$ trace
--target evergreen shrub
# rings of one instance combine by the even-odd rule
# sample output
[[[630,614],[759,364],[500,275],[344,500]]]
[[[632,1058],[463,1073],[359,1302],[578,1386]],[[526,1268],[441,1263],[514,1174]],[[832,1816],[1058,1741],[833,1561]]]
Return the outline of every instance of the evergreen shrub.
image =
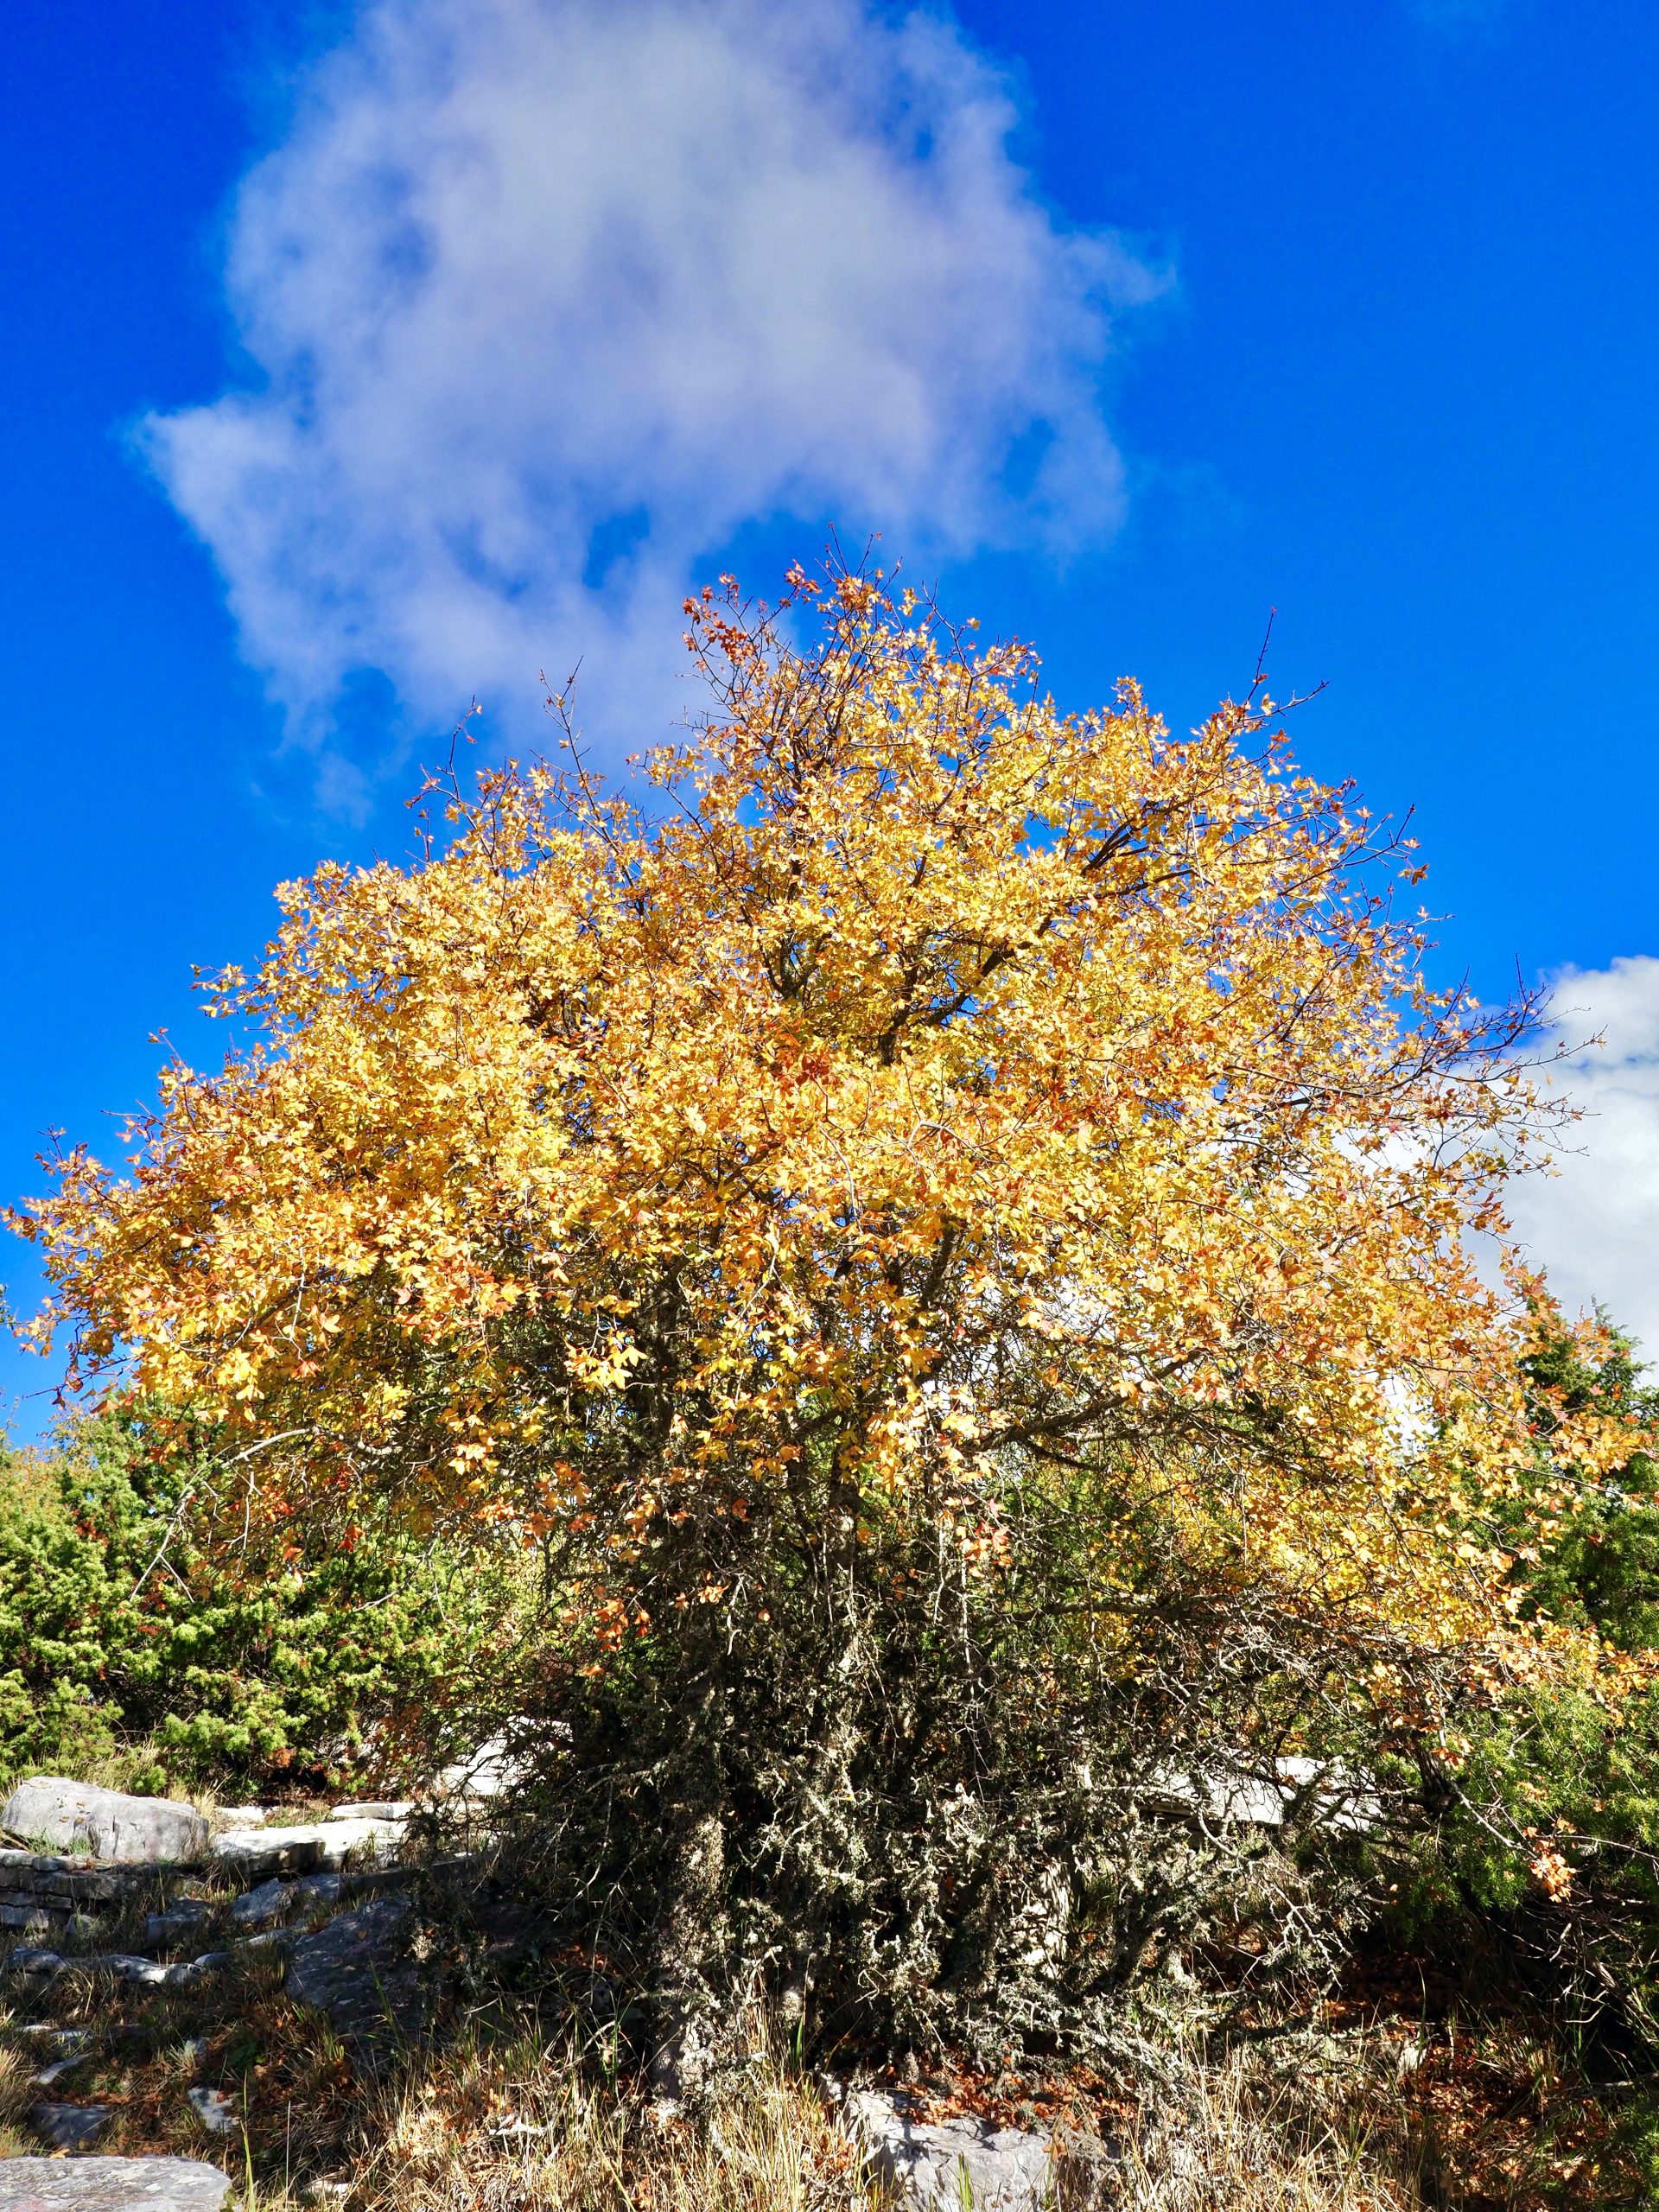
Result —
[[[164,1773],[184,1782],[321,1781],[393,1764],[404,1738],[416,1739],[441,1685],[452,1720],[486,1653],[499,1688],[520,1594],[507,1554],[484,1555],[363,1519],[345,1525],[319,1515],[308,1528],[289,1528],[280,1544],[245,1542],[235,1485],[210,1480],[210,1466],[171,1455],[152,1459],[143,1422],[127,1414],[77,1424],[48,1452],[0,1457],[0,1770],[79,1770],[125,1746],[153,1744]]]

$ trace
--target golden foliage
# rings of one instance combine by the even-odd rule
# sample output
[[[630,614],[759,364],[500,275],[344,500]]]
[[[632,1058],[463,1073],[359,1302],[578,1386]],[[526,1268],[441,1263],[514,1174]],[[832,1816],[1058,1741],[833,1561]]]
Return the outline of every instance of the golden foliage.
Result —
[[[923,1493],[991,1572],[1010,1488],[1112,1459],[1203,1553],[1433,1639],[1489,1634],[1503,1617],[1497,1564],[1465,1510],[1471,1477],[1490,1495],[1529,1460],[1512,1313],[1471,1263],[1470,1230],[1503,1233],[1500,1193],[1539,1108],[1508,1056],[1524,1021],[1426,988],[1420,926],[1395,914],[1394,882],[1421,872],[1350,799],[1294,771],[1263,685],[1174,738],[1127,683],[1109,710],[1061,715],[1021,645],[977,646],[912,594],[794,574],[787,613],[823,623],[812,650],[791,647],[784,619],[708,592],[687,611],[715,710],[684,744],[645,757],[641,800],[602,794],[582,767],[512,766],[446,793],[449,834],[416,866],[328,867],[281,892],[283,926],[257,976],[217,979],[216,1007],[260,1033],[214,1076],[175,1065],[120,1177],[78,1151],[29,1218],[55,1287],[41,1334],[70,1323],[79,1360],[270,1450],[266,1498],[395,1486],[416,1514],[477,1513],[537,1534],[594,1528],[619,1564],[664,1516],[751,1514],[787,1499],[804,1454],[830,1452],[846,1540],[887,1500]],[[616,1638],[645,1625],[622,1580],[607,1618]],[[1555,1445],[1593,1469],[1597,1441],[1580,1427]]]

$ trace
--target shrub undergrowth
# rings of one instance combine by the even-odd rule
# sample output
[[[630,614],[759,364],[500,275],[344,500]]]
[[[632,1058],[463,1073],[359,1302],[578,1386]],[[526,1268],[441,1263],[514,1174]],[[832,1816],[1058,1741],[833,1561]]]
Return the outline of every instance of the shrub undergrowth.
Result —
[[[207,1462],[151,1456],[142,1421],[112,1414],[69,1427],[51,1449],[0,1457],[0,1773],[48,1767],[79,1772],[124,1747],[153,1746],[152,1770],[133,1770],[137,1783],[320,1781],[388,1758],[399,1728],[421,1722],[442,1693],[465,1711],[467,1684],[506,1670],[525,1580],[507,1553],[478,1554],[362,1514],[350,1525],[296,1526],[277,1541],[246,1540],[238,1487]]]

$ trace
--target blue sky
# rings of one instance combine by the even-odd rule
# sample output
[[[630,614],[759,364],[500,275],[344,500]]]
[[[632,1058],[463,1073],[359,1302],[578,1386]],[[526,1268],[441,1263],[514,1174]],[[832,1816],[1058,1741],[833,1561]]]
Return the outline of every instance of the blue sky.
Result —
[[[1,91],[1,652],[10,705],[11,827],[0,922],[0,1185],[24,1193],[48,1128],[112,1148],[109,1114],[146,1096],[165,1030],[188,1058],[210,1051],[188,973],[257,950],[274,882],[329,855],[404,851],[410,766],[478,693],[491,743],[535,736],[538,671],[583,659],[578,703],[601,756],[653,736],[683,697],[666,670],[681,584],[734,564],[760,588],[835,524],[939,581],[949,606],[1036,640],[1063,701],[1086,705],[1133,671],[1177,725],[1247,677],[1271,607],[1274,690],[1328,685],[1295,730],[1302,757],[1396,816],[1414,808],[1441,926],[1438,971],[1486,992],[1559,976],[1563,1024],[1608,1028],[1608,1051],[1580,1081],[1584,1157],[1521,1220],[1571,1298],[1604,1293],[1659,1344],[1648,1258],[1659,1216],[1659,938],[1649,901],[1659,452],[1655,404],[1659,17],[1635,1],[1489,0],[963,2],[919,18],[826,0],[803,22],[741,0],[387,0],[364,8],[12,0]],[[39,1424],[42,1371],[4,1354],[0,1381],[15,1430]],[[0,1274],[24,1309],[37,1288],[27,1254],[8,1251]]]

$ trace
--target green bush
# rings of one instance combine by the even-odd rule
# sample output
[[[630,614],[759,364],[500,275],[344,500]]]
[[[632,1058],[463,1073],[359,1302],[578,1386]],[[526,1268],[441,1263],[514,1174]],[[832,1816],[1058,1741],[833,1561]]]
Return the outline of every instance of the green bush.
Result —
[[[1468,1981],[1476,2002],[1524,1991],[1554,2016],[1565,2037],[1606,2088],[1630,2156],[1646,2161],[1659,2184],[1659,1685],[1630,1693],[1607,1700],[1567,1681],[1512,1688],[1484,1708],[1460,1713],[1440,1745],[1423,1745],[1424,1824],[1386,1867],[1394,1893],[1393,1933]],[[1554,1492],[1560,1474],[1548,1455],[1562,1413],[1590,1408],[1630,1423],[1630,1459],[1610,1478],[1579,1479],[1577,1498],[1563,1519],[1511,1497],[1484,1516],[1488,1527],[1515,1553],[1522,1615],[1592,1627],[1614,1651],[1650,1655],[1659,1644],[1659,1469],[1644,1444],[1659,1413],[1659,1395],[1645,1387],[1630,1342],[1612,1328],[1594,1345],[1551,1317],[1542,1343],[1528,1361],[1541,1492]]]
[[[337,1775],[392,1764],[398,1741],[441,1701],[452,1716],[488,1662],[498,1688],[518,1601],[518,1580],[503,1554],[484,1555],[386,1527],[323,1524],[251,1540],[238,1499],[210,1466],[151,1460],[142,1421],[128,1414],[80,1424],[48,1454],[0,1456],[0,1770],[81,1766],[124,1745],[154,1743],[169,1773],[197,1780]]]

